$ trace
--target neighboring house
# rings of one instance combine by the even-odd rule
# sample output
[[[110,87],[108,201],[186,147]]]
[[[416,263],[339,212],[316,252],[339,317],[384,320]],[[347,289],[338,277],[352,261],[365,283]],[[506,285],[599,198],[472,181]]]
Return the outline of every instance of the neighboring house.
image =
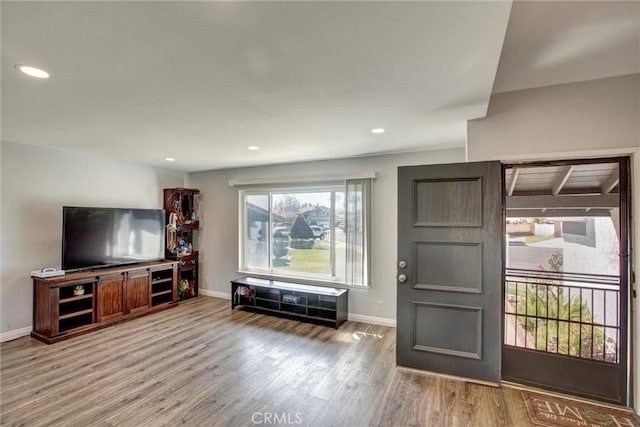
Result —
[[[262,240],[264,233],[267,227],[266,225],[269,221],[269,211],[256,205],[251,203],[247,203],[247,211],[248,209],[247,217],[248,221],[247,226],[248,235],[251,240]],[[273,212],[271,214],[271,220],[276,223],[284,222],[285,218]]]
[[[330,208],[323,206],[316,206],[314,207],[307,207],[300,209],[301,213],[310,225],[317,225],[321,226],[330,227],[331,215]]]

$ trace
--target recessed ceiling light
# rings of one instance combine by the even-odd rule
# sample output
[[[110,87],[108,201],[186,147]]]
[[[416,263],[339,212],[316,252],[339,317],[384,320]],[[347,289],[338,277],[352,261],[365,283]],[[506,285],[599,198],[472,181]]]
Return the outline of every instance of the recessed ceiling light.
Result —
[[[175,158],[169,157],[165,157],[165,161],[170,162],[174,162],[175,160]]]
[[[381,134],[385,132],[385,129],[383,128],[375,128],[371,129],[371,132],[375,134]]]
[[[247,146],[248,150],[252,151],[256,151],[260,149],[260,147],[256,146],[248,146],[248,148]]]
[[[31,76],[36,78],[43,79],[49,78],[49,73],[41,69],[34,67],[26,65],[16,65],[15,68],[27,75]]]

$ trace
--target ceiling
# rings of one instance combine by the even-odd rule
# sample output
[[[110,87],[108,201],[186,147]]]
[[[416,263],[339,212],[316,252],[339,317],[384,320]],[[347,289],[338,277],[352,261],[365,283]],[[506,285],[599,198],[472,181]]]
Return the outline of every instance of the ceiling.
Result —
[[[640,2],[475,1],[423,2],[22,2],[2,1],[2,140],[112,158],[188,171],[346,157],[447,147],[465,147],[467,120],[485,116],[491,93],[636,73],[640,72]],[[16,63],[41,67],[52,73],[49,80],[35,80],[16,71]],[[371,134],[371,128],[387,128],[384,134]],[[247,146],[259,146],[259,151],[248,151]],[[165,156],[177,159],[172,163],[165,162]]]
[[[509,25],[495,82],[494,93],[640,73],[640,1],[597,1],[515,1],[511,12]]]

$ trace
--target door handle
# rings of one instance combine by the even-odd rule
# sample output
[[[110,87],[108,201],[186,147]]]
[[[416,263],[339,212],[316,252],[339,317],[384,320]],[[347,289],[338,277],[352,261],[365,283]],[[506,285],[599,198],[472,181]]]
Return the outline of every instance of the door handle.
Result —
[[[402,283],[406,282],[407,278],[408,277],[404,274],[400,274],[398,277],[398,281],[401,283]]]

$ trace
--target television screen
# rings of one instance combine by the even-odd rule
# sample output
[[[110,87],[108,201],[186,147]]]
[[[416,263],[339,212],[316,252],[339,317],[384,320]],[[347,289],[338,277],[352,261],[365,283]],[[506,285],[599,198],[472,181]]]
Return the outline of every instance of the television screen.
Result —
[[[165,214],[163,209],[135,209],[80,207],[63,207],[62,270],[75,270],[93,267],[104,267],[164,259],[164,246]]]

